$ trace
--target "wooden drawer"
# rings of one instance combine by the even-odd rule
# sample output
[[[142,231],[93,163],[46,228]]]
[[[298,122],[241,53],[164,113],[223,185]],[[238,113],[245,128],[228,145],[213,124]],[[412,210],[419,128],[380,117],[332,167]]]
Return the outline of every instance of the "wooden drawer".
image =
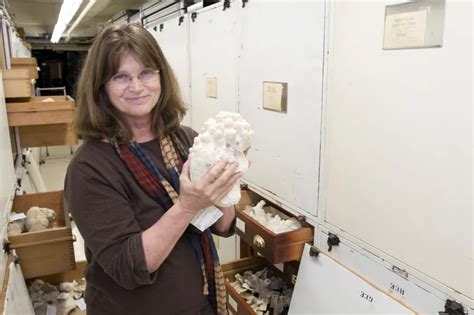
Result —
[[[72,124],[50,124],[46,125],[41,125],[25,126],[19,127],[20,144],[22,148],[33,147],[51,146],[71,144],[73,145],[78,143],[77,137],[73,129]]]
[[[73,123],[72,122],[74,118],[75,110],[74,100],[67,96],[38,96],[34,97],[8,100],[6,105],[7,109],[8,121],[9,126],[43,125],[48,124]],[[43,102],[48,99],[54,99],[54,102]]]
[[[27,286],[36,279],[40,279],[53,285],[58,285],[63,282],[71,282],[74,280],[78,282],[85,277],[84,272],[85,268],[87,264],[84,260],[76,263],[76,269],[70,271],[38,277],[34,279],[28,279],[26,282]],[[68,314],[70,315],[86,315],[86,310],[81,311],[78,307]]]
[[[36,58],[11,58],[11,65],[12,69],[24,69],[28,70],[30,78],[37,79],[38,77],[37,63]]]
[[[3,82],[5,98],[26,97],[32,96],[32,78],[30,76],[28,69],[9,69],[7,70],[3,70]]]
[[[18,127],[20,139],[20,143],[22,147],[31,147],[48,146],[70,144],[77,144],[77,138],[72,127],[72,123],[75,113],[75,109],[74,100],[67,96],[45,96],[41,97],[17,98],[8,100],[7,105],[8,124],[12,127]],[[42,102],[47,99],[54,99],[54,102]]]
[[[224,274],[226,290],[227,290],[227,306],[230,314],[247,315],[255,315],[257,314],[241,295],[234,289],[230,283],[235,281],[235,274],[239,273],[242,274],[246,271],[256,272],[266,267],[271,269],[279,276],[283,279],[285,279],[282,272],[263,258],[257,257],[250,257],[230,262],[222,265],[222,269]]]
[[[249,190],[242,190],[242,197],[237,207],[237,221],[236,232],[253,250],[258,255],[264,257],[274,264],[296,260],[300,260],[305,243],[313,242],[314,228],[302,221],[303,227],[290,232],[276,234],[258,222],[244,211],[246,206],[251,205],[253,206],[261,200],[265,200],[267,205],[270,205],[285,216],[291,217],[293,216],[280,207],[272,203],[253,192]]]
[[[15,249],[17,254],[20,258],[23,272],[25,278],[29,278],[73,270],[76,268],[73,244],[73,237],[68,216],[65,215],[63,201],[63,191],[55,191],[53,192],[39,193],[15,196],[12,207],[12,211],[26,213],[30,207],[34,206],[45,207],[55,210],[56,214],[56,219],[52,223],[52,227],[44,231],[32,232],[28,232],[9,237],[10,248]]]

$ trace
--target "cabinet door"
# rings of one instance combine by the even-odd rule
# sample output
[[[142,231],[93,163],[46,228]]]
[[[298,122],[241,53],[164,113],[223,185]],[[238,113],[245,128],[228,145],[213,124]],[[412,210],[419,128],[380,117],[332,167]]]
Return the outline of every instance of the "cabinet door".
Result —
[[[254,163],[244,178],[251,187],[270,199],[282,204],[285,208],[313,215],[317,214],[320,138],[321,128],[321,104],[323,77],[324,14],[325,8],[324,1],[249,1],[240,9],[239,20],[240,29],[239,62],[239,112],[251,125],[255,133],[249,157]],[[287,85],[286,112],[276,111],[264,108],[264,81],[285,83]],[[271,99],[271,93],[267,90],[267,100]]]
[[[183,15],[180,23],[180,17],[170,19],[155,25],[156,27],[151,27],[147,30],[154,36],[158,43],[175,74],[180,88],[183,100],[188,108],[188,112],[183,120],[183,124],[187,125],[191,125],[191,109],[189,71],[190,67],[189,62],[189,20],[188,15]],[[163,25],[162,29],[160,25]]]
[[[472,3],[461,1],[434,1],[420,2],[419,12],[434,12],[436,3],[442,3],[445,17],[443,46],[438,48],[383,50],[384,19],[386,7],[394,2],[388,1],[332,1],[329,19],[328,74],[322,167],[320,209],[325,212],[325,222],[330,229],[338,228],[356,241],[370,245],[391,262],[470,305],[474,305],[474,256],[472,236],[473,227],[472,142],[472,28],[466,27],[472,20]]]
[[[8,315],[12,314],[31,315],[35,314],[29,295],[21,269],[20,265],[18,264],[11,263],[9,267],[10,272],[9,277],[8,285],[6,293],[5,310],[4,314]]]
[[[331,313],[348,314],[415,314],[415,312],[376,287],[371,283],[367,281],[329,256],[321,253],[316,257],[310,257],[310,245],[306,244],[303,254],[302,261],[299,268],[298,275],[290,306],[289,314],[327,314]]]
[[[236,2],[232,1],[229,8],[224,9],[222,3],[199,10],[195,19],[191,18],[190,23],[190,46],[191,74],[192,124],[193,128],[199,131],[207,119],[214,116],[220,111],[236,112],[237,108],[236,65],[237,60],[236,55]]]

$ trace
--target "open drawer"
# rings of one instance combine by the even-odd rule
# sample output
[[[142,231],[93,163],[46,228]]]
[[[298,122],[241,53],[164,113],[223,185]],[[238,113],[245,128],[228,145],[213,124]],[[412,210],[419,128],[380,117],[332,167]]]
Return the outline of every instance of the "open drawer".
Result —
[[[38,96],[27,98],[18,98],[7,100],[7,113],[9,127],[18,127],[21,147],[33,147],[48,146],[70,144],[77,144],[77,138],[72,127],[72,123],[75,115],[75,107],[74,100],[68,96]]]
[[[222,265],[227,293],[227,304],[230,314],[247,315],[256,315],[257,313],[242,295],[230,284],[236,281],[236,274],[242,274],[247,271],[255,272],[260,271],[265,267],[272,271],[271,273],[283,280],[287,288],[292,289],[292,285],[287,281],[288,275],[285,276],[281,271],[264,259],[259,257],[250,257],[230,262]],[[287,310],[286,307],[284,314]]]
[[[265,200],[266,204],[270,206],[269,211],[278,213],[284,220],[293,216],[280,207],[266,200],[254,192],[246,189],[241,191],[241,198],[237,207],[237,217],[236,232],[257,254],[264,257],[274,264],[300,259],[305,243],[313,242],[314,228],[305,222],[300,220],[302,227],[289,232],[277,233],[273,232],[267,227],[261,224],[249,214],[247,206],[255,206],[260,200]]]
[[[63,201],[63,191],[55,191],[53,192],[39,193],[15,196],[12,207],[12,211],[26,213],[33,206],[43,207],[53,209],[56,213],[56,217],[47,230],[32,232],[26,232],[9,237],[10,248],[15,250],[21,261],[22,270],[25,278],[29,278],[73,270],[76,268],[73,244],[74,239],[70,224],[69,217],[65,215]]]
[[[18,261],[10,255],[6,266],[2,291],[0,299],[0,314],[25,315],[34,315],[35,313],[32,302],[29,295],[28,287],[34,279],[25,280],[22,270],[23,268],[21,261]],[[84,276],[84,272],[85,262],[79,262],[76,269],[72,271],[45,276],[38,278],[52,285],[57,285],[63,282],[71,282],[74,280],[79,283]],[[86,309],[82,310],[77,307],[68,314],[73,315],[86,315]],[[57,314],[52,309],[48,309],[49,313]],[[76,302],[83,307],[82,301],[76,300]],[[15,252],[13,250],[13,256],[15,256]]]

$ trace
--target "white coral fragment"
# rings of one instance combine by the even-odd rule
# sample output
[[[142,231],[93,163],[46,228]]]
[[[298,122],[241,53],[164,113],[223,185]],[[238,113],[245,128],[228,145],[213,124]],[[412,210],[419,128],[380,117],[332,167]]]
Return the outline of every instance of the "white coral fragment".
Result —
[[[296,218],[289,218],[285,215],[281,213],[276,209],[272,207],[268,206],[264,208],[265,204],[265,200],[261,200],[256,206],[247,208],[246,212],[257,221],[269,229],[276,234],[288,232],[301,228],[301,225]]]
[[[250,125],[237,113],[225,112],[221,112],[214,118],[209,118],[205,123],[201,131],[200,135],[195,138],[193,147],[190,150],[191,163],[190,168],[190,176],[193,181],[200,179],[209,169],[220,161],[238,162],[239,164],[237,171],[245,172],[249,168],[249,163],[244,152],[250,148],[253,131],[250,129]],[[238,181],[228,194],[221,199],[216,206],[225,207],[237,204],[240,199],[240,187]]]

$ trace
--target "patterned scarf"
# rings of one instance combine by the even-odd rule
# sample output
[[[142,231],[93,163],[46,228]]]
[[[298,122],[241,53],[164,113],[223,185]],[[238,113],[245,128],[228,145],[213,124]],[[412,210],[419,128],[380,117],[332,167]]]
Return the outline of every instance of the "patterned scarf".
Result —
[[[188,156],[188,151],[176,135],[171,135],[161,139],[160,144],[164,162],[171,179],[171,183],[166,180],[152,161],[139,144],[135,142],[119,145],[117,141],[113,140],[111,142],[114,146],[117,152],[144,191],[159,203],[165,209],[169,209],[172,205],[178,201],[179,189],[179,178],[181,169]],[[201,267],[203,279],[203,294],[207,296],[210,303],[216,314],[227,314],[226,301],[226,293],[223,274],[219,261],[217,252],[210,228],[201,233],[196,233],[197,229],[192,229],[190,225],[185,233],[190,240]],[[175,145],[180,154],[178,155],[175,149]]]

